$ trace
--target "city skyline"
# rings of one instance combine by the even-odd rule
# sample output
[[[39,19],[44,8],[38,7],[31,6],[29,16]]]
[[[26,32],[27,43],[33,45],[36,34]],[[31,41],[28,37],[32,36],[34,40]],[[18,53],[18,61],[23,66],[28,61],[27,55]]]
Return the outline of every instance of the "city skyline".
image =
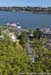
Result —
[[[11,0],[0,0],[0,7],[7,6],[5,7],[10,6],[24,6],[22,7],[26,6],[30,6],[35,7],[37,6],[42,7],[51,7],[51,0],[13,0],[15,1]]]

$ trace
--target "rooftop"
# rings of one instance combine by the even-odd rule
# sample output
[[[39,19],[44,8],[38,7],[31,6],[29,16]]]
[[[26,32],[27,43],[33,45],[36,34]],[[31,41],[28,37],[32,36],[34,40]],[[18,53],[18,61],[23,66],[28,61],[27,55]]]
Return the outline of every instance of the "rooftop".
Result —
[[[51,34],[51,29],[49,28],[44,28],[40,30],[42,31],[42,32],[47,34]]]

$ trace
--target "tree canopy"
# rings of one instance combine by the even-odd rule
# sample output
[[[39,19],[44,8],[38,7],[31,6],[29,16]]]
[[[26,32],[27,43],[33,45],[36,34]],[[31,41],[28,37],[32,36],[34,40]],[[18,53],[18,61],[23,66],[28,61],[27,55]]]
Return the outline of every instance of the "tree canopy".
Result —
[[[35,54],[35,61],[33,64],[30,60],[30,57],[28,56],[26,52],[26,48],[25,48],[27,40],[26,33],[21,33],[21,37],[20,40],[22,47],[17,46],[16,43],[17,42],[12,42],[9,37],[7,33],[2,35],[4,35],[4,38],[0,38],[0,75],[19,75],[19,73],[25,73],[25,75],[27,75],[28,72],[29,74],[32,73],[40,73],[40,75],[43,73],[47,73],[45,74],[48,75],[49,72],[49,75],[50,75],[51,71],[51,51],[50,51],[44,47],[43,43],[41,43],[43,42],[38,39],[33,39],[32,42],[33,48],[32,46],[33,50],[33,55],[35,51],[36,56]]]
[[[38,27],[34,32],[34,34],[33,32],[34,38],[39,39],[40,39],[40,37],[42,33]]]

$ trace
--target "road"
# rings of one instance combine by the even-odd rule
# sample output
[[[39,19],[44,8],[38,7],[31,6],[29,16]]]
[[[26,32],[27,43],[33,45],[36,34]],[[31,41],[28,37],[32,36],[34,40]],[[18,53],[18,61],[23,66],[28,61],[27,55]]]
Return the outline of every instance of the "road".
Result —
[[[32,54],[33,50],[30,46],[30,45],[27,41],[26,48],[27,54],[30,55]]]
[[[27,38],[26,50],[28,57],[29,55],[32,63],[35,61],[35,55],[33,53],[34,50],[33,49],[31,46],[29,38]]]

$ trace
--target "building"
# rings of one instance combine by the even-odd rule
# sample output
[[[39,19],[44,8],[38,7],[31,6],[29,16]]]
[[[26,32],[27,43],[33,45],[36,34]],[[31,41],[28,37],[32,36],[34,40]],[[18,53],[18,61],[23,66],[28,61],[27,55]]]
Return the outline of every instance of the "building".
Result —
[[[43,28],[45,29],[41,29],[42,33],[41,37],[44,38],[51,39],[51,29],[49,28]]]

